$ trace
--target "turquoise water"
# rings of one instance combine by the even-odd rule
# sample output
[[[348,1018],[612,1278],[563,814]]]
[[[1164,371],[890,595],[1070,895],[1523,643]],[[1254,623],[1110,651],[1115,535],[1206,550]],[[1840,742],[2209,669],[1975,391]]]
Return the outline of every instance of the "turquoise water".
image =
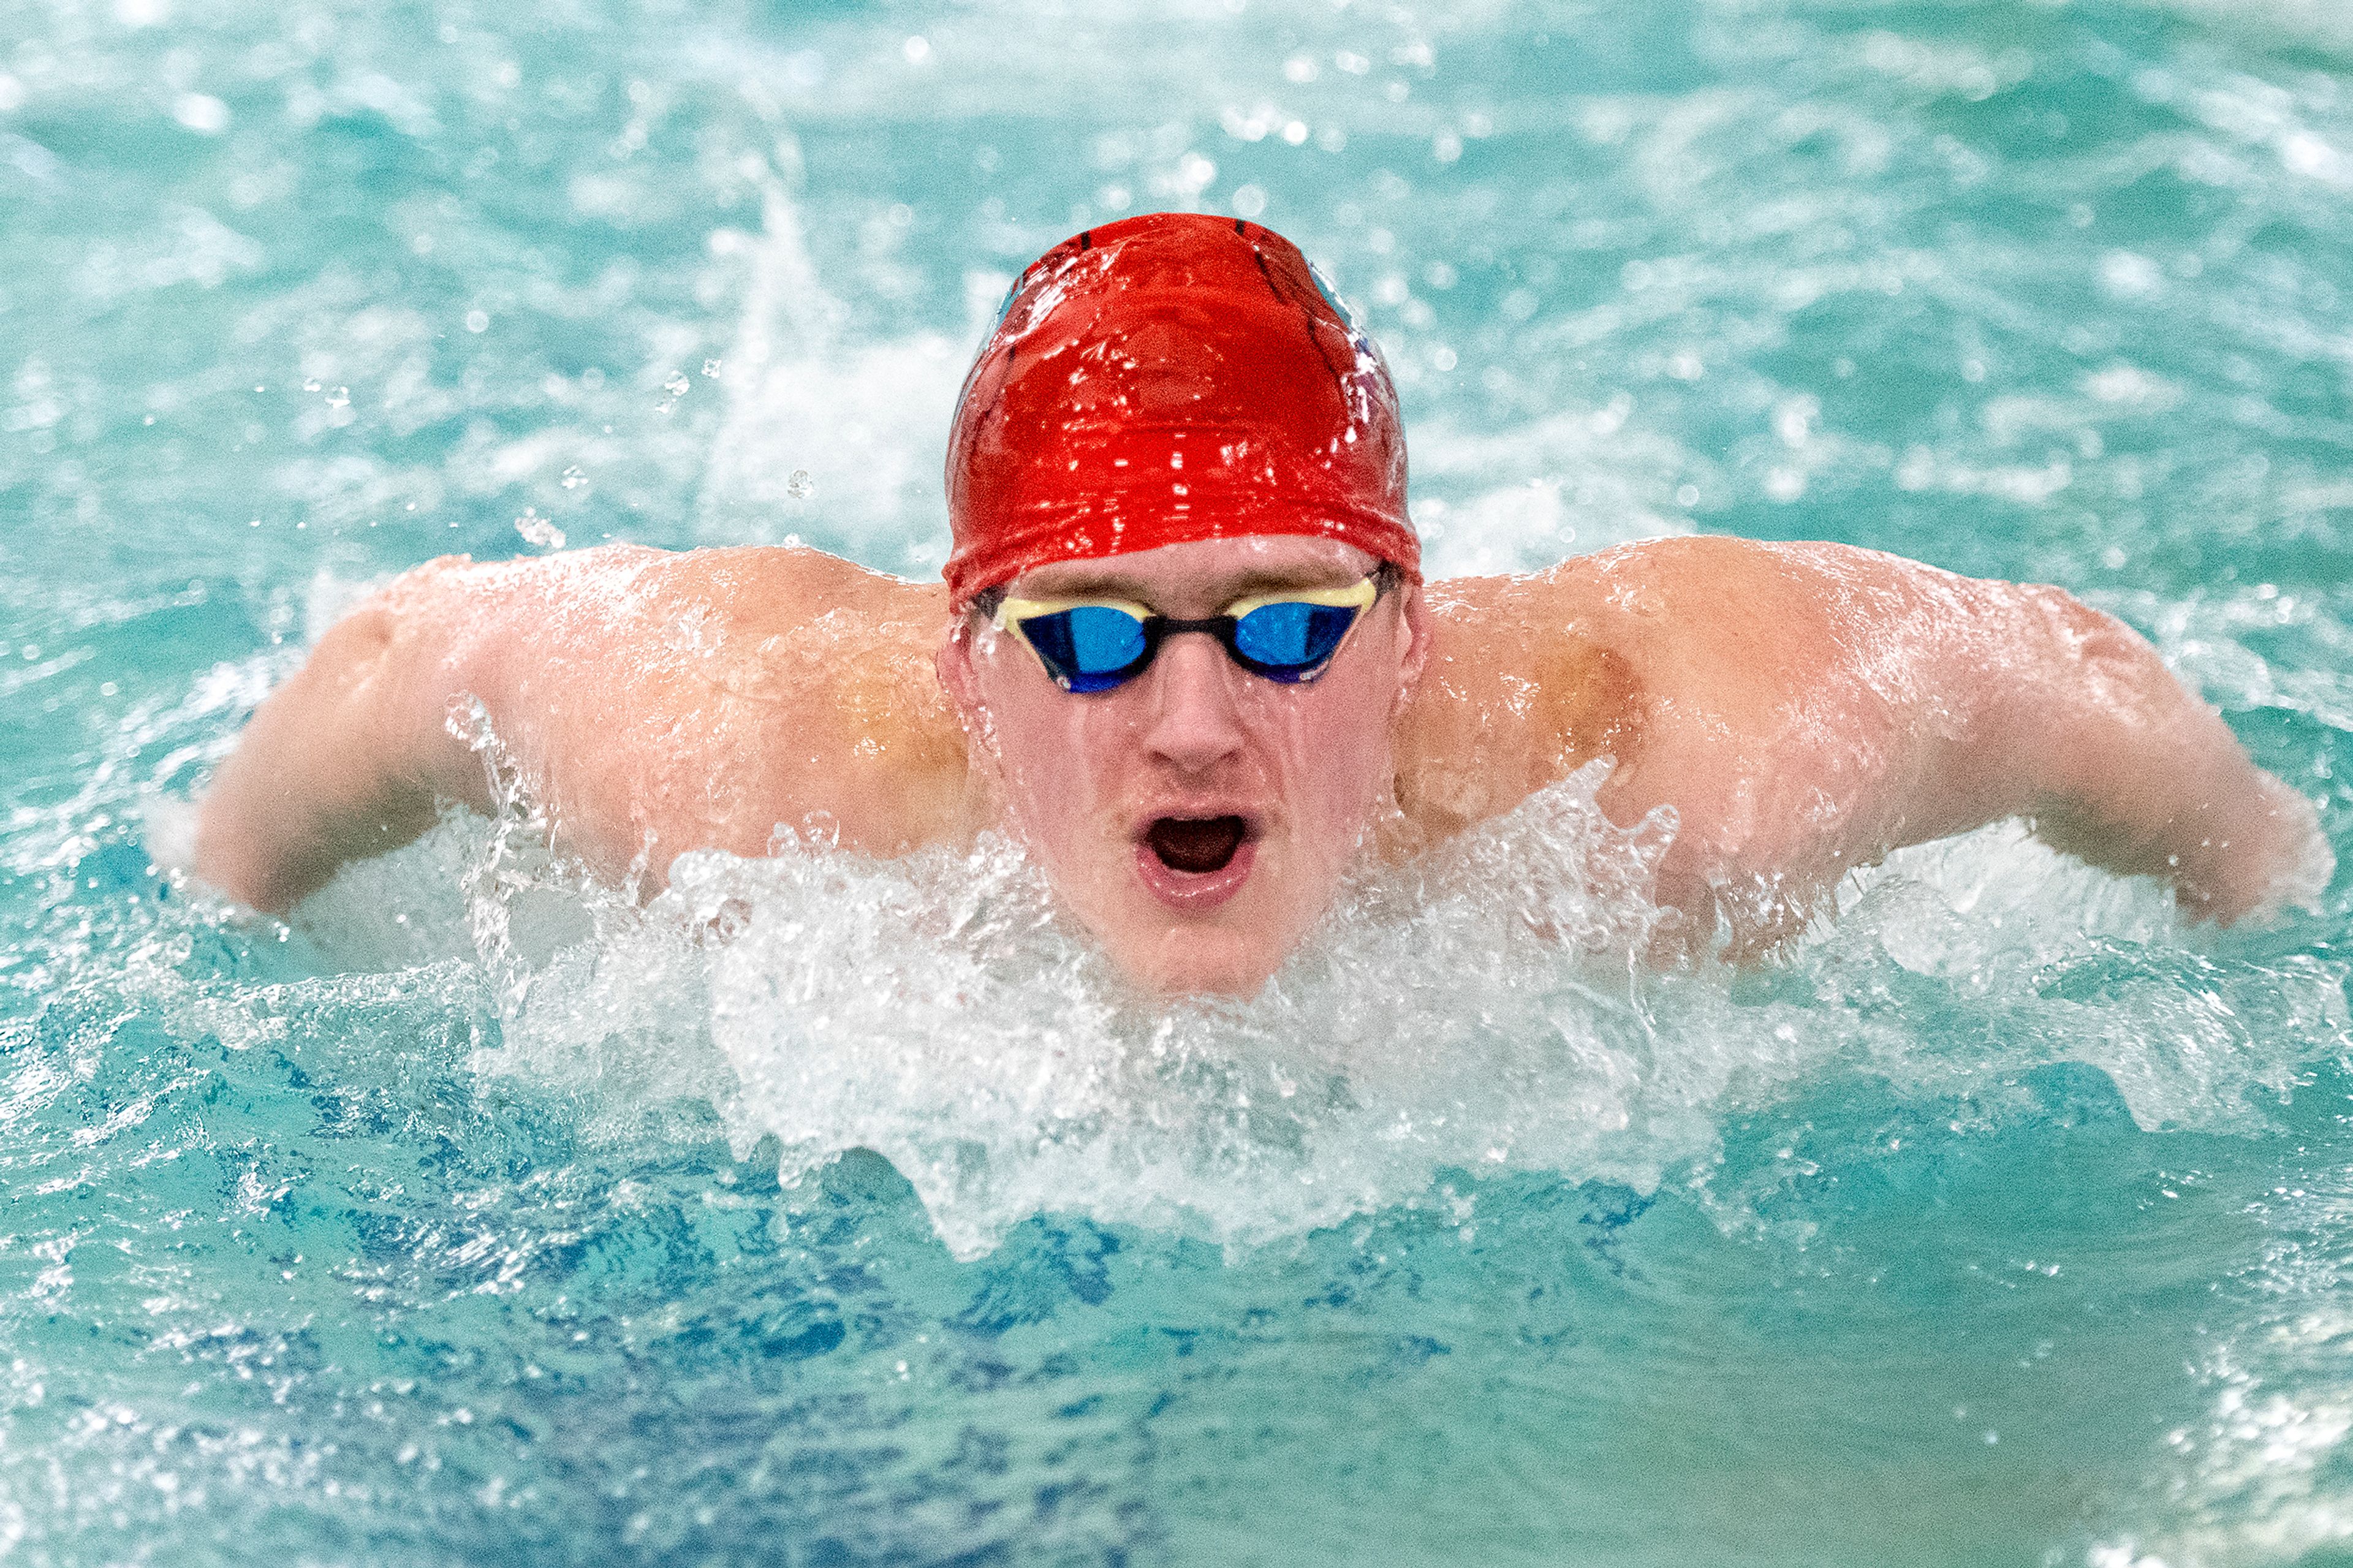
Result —
[[[0,1555],[28,1563],[2254,1563],[2353,1561],[2353,1035],[2344,994],[2353,842],[2353,26],[2335,5],[1599,1],[1544,6],[575,4],[416,6],[0,0]],[[1185,205],[1262,217],[1324,265],[1380,336],[1410,417],[1416,510],[1440,572],[1504,570],[1662,531],[1839,539],[2072,589],[2141,627],[2267,764],[2316,800],[2341,867],[2318,911],[2230,934],[2183,928],[2156,889],[2084,872],[1998,828],[1854,879],[1843,917],[1769,972],[1633,977],[1613,959],[1646,916],[1618,875],[1644,849],[1600,827],[1577,779],[1397,887],[1370,882],[1257,1005],[1137,1015],[1006,851],[881,867],[819,853],[682,867],[677,897],[640,913],[547,863],[522,804],[349,874],[281,927],[210,910],[166,873],[189,795],[306,639],[370,581],[442,552],[798,538],[919,576],[944,554],[937,472],[954,385],[1012,270],[1067,231],[1119,213]],[[1572,942],[1547,946],[1512,914],[1534,900]]]

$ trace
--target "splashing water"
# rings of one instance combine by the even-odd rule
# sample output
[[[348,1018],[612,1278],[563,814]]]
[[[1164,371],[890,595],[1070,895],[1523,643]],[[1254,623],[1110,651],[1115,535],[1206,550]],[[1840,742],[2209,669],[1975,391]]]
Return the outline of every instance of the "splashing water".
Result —
[[[1361,870],[1315,937],[1259,999],[1166,1005],[1129,991],[1105,957],[1058,911],[1040,875],[1003,838],[879,862],[781,834],[769,859],[693,853],[642,914],[565,874],[514,836],[533,819],[522,803],[470,862],[471,939],[509,997],[502,1045],[480,1065],[558,1089],[619,1082],[632,1097],[713,1098],[738,1159],[776,1160],[790,1186],[854,1149],[878,1152],[908,1181],[955,1255],[979,1258],[1030,1216],[1055,1212],[1239,1245],[1282,1241],[1416,1199],[1446,1173],[1537,1172],[1651,1193],[1670,1177],[1704,1183],[1726,1116],[1771,1105],[1826,1069],[1869,1068],[1910,1099],[1928,1100],[2050,1064],[2036,1033],[2066,1026],[2069,1058],[2101,1068],[2143,1127],[2259,1128],[2312,1058],[2348,1042],[2342,964],[2309,963],[2235,973],[2187,948],[2158,889],[2109,885],[2006,830],[1906,854],[1865,881],[1841,924],[1803,958],[1814,1001],[1726,997],[1744,982],[1726,973],[1655,975],[1638,962],[1660,914],[1647,894],[1672,826],[1614,827],[1594,802],[1609,765],[1599,762],[1409,867]],[[1959,991],[2009,1027],[1959,1054],[1936,1048],[1862,1002],[1896,979]],[[304,910],[303,926],[350,957],[366,910],[385,907],[385,867],[365,867]],[[420,869],[426,885],[447,878],[467,830],[453,823]],[[2183,970],[2206,975],[2202,1005],[2179,994]]]
[[[515,521],[516,532],[527,543],[543,549],[562,550],[566,542],[566,535],[551,521],[537,515],[535,510],[527,509],[525,513]]]
[[[707,994],[708,1034],[735,1078],[723,1111],[739,1156],[773,1136],[791,1180],[856,1147],[881,1152],[912,1183],[952,1250],[976,1257],[1028,1215],[1053,1209],[1245,1243],[1293,1237],[1416,1195],[1440,1168],[1532,1166],[1655,1184],[1661,1163],[1690,1151],[1651,1142],[1677,1100],[1711,1088],[1650,1083],[1650,1023],[1631,995],[1630,958],[1655,913],[1640,896],[1664,837],[1618,833],[1591,805],[1600,773],[1591,769],[1409,875],[1367,876],[1270,994],[1250,1005],[1161,1006],[1127,992],[1103,955],[1060,918],[1038,873],[1003,839],[882,863],[793,844],[765,861],[701,853],[681,862],[635,938],[650,951],[635,961],[667,993],[692,984]],[[565,1077],[580,1056],[579,985],[540,982],[511,1037],[510,1059]],[[1509,857],[1543,902],[1500,906],[1488,863]],[[1400,1014],[1394,977],[1425,975],[1428,994]],[[1588,948],[1613,955],[1592,974]],[[1491,1091],[1464,1096],[1465,1075]],[[1614,1147],[1640,1116],[1645,1130]],[[589,1019],[614,1005],[604,990]]]

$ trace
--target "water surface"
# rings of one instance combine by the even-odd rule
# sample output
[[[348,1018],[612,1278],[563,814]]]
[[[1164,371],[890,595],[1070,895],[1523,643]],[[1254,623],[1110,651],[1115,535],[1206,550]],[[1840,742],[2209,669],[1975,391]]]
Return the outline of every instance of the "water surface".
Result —
[[[2229,934],[2182,926],[2158,889],[2100,878],[1998,828],[1855,879],[1842,918],[1770,971],[1638,976],[1616,958],[1645,913],[1581,778],[1348,910],[1259,1004],[1154,1014],[1126,1000],[1012,856],[696,861],[642,914],[550,864],[524,819],[460,821],[331,887],[285,928],[196,907],[155,863],[246,713],[353,593],[437,553],[799,539],[918,577],[945,554],[938,473],[954,387],[1012,272],[1079,226],[1166,206],[1249,215],[1293,237],[1361,308],[1399,379],[1432,569],[1499,572],[1673,531],[1841,540],[2074,591],[2147,632],[2263,763],[2316,800],[2341,867],[2353,863],[2352,32],[2333,5],[1723,0],[1506,5],[372,5],[0,0],[0,1550],[30,1563],[305,1562],[2245,1563],[2337,1561],[2353,1531],[2347,871],[2315,912]]]

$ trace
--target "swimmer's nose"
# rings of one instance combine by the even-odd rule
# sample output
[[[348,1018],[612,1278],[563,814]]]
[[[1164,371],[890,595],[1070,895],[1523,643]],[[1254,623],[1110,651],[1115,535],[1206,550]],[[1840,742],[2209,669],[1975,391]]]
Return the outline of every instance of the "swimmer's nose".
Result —
[[[1240,752],[1243,742],[1233,678],[1246,678],[1211,637],[1187,634],[1172,637],[1164,645],[1145,677],[1152,709],[1145,741],[1155,754],[1187,773],[1205,772]]]

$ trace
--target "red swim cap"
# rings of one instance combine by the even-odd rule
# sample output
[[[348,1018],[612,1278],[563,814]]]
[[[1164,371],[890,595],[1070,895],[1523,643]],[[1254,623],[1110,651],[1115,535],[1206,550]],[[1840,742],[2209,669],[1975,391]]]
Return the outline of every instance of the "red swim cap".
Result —
[[[964,385],[947,453],[946,482],[954,549],[944,571],[955,604],[1051,561],[1097,558],[1204,539],[1265,534],[1312,535],[1343,540],[1419,579],[1419,546],[1406,510],[1406,453],[1394,387],[1377,350],[1294,246],[1261,226],[1205,215],[1156,213],[1085,231],[1046,253],[1024,271]]]

